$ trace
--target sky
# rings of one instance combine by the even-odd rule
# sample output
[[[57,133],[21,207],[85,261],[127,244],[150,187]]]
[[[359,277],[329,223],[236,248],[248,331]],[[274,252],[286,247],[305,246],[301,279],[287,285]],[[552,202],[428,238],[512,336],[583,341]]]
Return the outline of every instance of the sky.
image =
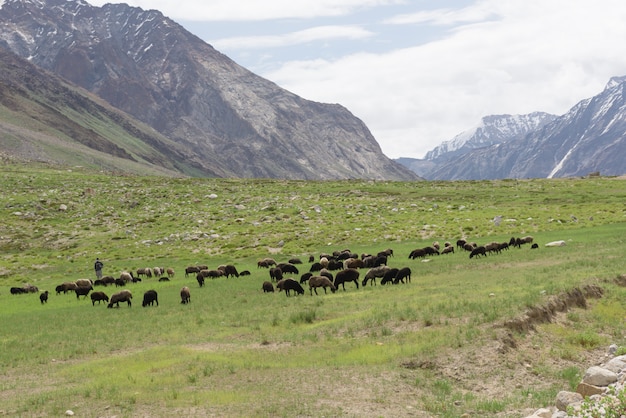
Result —
[[[128,5],[160,11],[247,69],[306,99],[343,105],[366,124],[388,157],[423,158],[426,152],[462,132],[476,127],[484,116],[498,114],[523,114],[539,111],[562,115],[578,102],[600,93],[611,77],[626,75],[626,0],[246,0],[125,0]],[[92,5],[99,6],[112,1],[86,0]]]

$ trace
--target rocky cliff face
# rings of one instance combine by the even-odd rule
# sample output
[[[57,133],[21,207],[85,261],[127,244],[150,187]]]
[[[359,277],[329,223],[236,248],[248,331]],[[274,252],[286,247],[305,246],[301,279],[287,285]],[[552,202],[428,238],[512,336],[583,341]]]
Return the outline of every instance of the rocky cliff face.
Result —
[[[191,152],[207,175],[230,177],[257,177],[303,179],[332,179],[359,178],[407,180],[418,178],[415,174],[386,157],[365,125],[342,106],[307,101],[246,70],[157,11],[130,7],[124,4],[107,4],[102,7],[94,7],[81,0],[7,0],[0,10],[0,42],[17,54],[96,94],[111,104],[150,126]]]

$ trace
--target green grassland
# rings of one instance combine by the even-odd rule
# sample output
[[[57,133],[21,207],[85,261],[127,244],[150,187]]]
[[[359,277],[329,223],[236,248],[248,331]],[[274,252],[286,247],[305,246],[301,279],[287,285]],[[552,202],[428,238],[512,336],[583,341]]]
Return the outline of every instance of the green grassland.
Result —
[[[517,416],[552,403],[557,392],[574,388],[589,363],[603,355],[609,344],[625,345],[623,328],[626,309],[626,291],[615,280],[625,272],[626,182],[616,178],[442,182],[333,181],[323,182],[140,177],[49,166],[5,164],[0,172],[0,349],[0,416],[60,416],[69,408],[79,416],[418,416],[422,417]],[[304,260],[299,272],[309,271],[308,257],[347,248],[359,254],[394,249],[389,266],[412,268],[411,284],[359,287],[349,283],[343,291],[297,296],[261,292],[261,283],[270,278],[267,269],[257,268],[257,260],[269,256],[281,263],[294,256]],[[104,274],[114,276],[143,267],[172,267],[177,273],[168,283],[152,278],[127,286],[134,293],[133,306],[110,309],[70,294],[55,295],[54,287],[62,282],[95,277],[92,264],[97,256],[105,262]],[[511,334],[502,325],[551,297],[588,284],[598,285],[605,291],[601,299],[589,299],[587,309],[574,308],[528,332]],[[512,248],[500,254],[470,260],[466,252],[409,260],[410,251],[430,244],[463,238],[483,244],[531,234],[540,248]],[[204,287],[183,273],[186,266],[234,264],[239,271],[250,270],[251,276],[209,279]],[[29,283],[52,293],[44,306],[36,294],[10,295],[9,288]],[[159,307],[141,307],[142,294],[150,288],[159,292]],[[180,287],[191,287],[191,304],[180,305]],[[545,242],[566,240],[565,247],[547,248]],[[517,342],[506,350],[502,338],[508,336]],[[96,289],[112,294],[114,287]]]

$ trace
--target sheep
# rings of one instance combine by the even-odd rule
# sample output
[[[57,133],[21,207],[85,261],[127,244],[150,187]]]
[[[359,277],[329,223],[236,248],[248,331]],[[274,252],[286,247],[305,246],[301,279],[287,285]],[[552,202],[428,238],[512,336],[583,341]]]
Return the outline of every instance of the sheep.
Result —
[[[322,267],[323,268],[327,268],[329,263],[329,261],[328,257],[325,256],[320,258],[319,262]]]
[[[340,284],[345,292],[345,282],[354,282],[358,290],[359,286],[358,279],[360,274],[358,270],[354,269],[346,269],[341,271],[336,274],[334,282],[334,286],[338,289]]]
[[[204,285],[205,280],[203,275],[200,273],[199,272],[196,276],[196,279],[199,285],[199,287],[203,287]]]
[[[475,256],[477,257],[481,255],[483,256],[487,256],[485,246],[479,246],[474,249],[471,252],[469,256],[470,259],[474,257]]]
[[[48,294],[50,293],[46,290],[47,291],[42,292],[39,296],[41,304],[47,303],[48,299]]]
[[[281,269],[280,270],[284,273],[300,274],[297,268],[297,267],[292,264],[286,263],[281,263],[276,266],[276,267]]]
[[[411,259],[421,258],[426,256],[426,254],[423,248],[419,248],[410,252],[408,258]]]
[[[290,291],[292,290],[298,294],[304,294],[304,289],[296,280],[288,278],[289,279],[283,279],[278,282],[276,286],[280,291],[285,290],[286,296],[290,296]]]
[[[27,293],[27,291],[22,287],[11,287],[10,289],[10,293],[16,295],[16,294],[20,294]]]
[[[249,270],[245,270],[241,272],[240,271],[240,276],[247,276],[251,275],[250,271]]]
[[[332,293],[335,293],[336,289],[334,285],[327,277],[323,276],[312,276],[309,280],[309,286],[311,297],[314,290],[317,296],[317,287],[323,287],[326,295],[327,291],[327,287],[330,287]]]
[[[75,291],[77,287],[76,283],[74,282],[65,282],[61,284],[61,287],[64,294],[65,294],[69,291]]]
[[[29,284],[25,284],[23,288],[28,293],[38,293],[39,291],[38,287],[34,285]]]
[[[313,275],[313,273],[309,272],[302,274],[300,278],[300,282],[301,284],[307,282]]]
[[[99,305],[103,301],[109,302],[109,298],[104,292],[100,291],[95,291],[91,293],[90,297],[92,301],[92,305],[95,306],[95,302],[98,301]]]
[[[450,246],[443,247],[445,248],[441,251],[441,254],[445,254],[454,253],[454,247],[450,245]]]
[[[224,269],[224,274],[226,277],[227,278],[232,275],[232,276],[239,277],[240,275],[235,266],[233,265],[226,265]]]
[[[275,281],[277,282],[283,279],[283,277],[282,270],[278,267],[274,267],[269,270],[269,273],[271,281]]]
[[[302,264],[302,260],[298,258],[292,258],[288,260],[288,263],[295,265],[296,264]]]
[[[133,275],[129,272],[122,272],[120,275],[119,279],[123,281],[125,283],[129,283],[133,281]]]
[[[318,262],[314,262],[311,266],[309,271],[312,272],[317,272],[321,271],[322,268],[324,268],[322,264]]]
[[[127,302],[129,309],[132,305],[132,292],[129,290],[125,289],[123,290],[113,294],[110,299],[109,303],[107,306],[108,308],[112,308],[114,304],[118,307],[120,302]]]
[[[115,279],[115,286],[118,287],[123,287],[125,286],[127,282],[123,279],[121,278],[117,278],[119,279]]]
[[[181,304],[186,304],[190,303],[190,290],[187,286],[183,286],[185,287],[182,287],[180,292],[181,300]]]
[[[94,284],[93,283],[91,280],[87,279],[79,279],[75,281],[75,282],[78,287],[90,287]]]
[[[393,249],[389,248],[380,252],[378,252],[377,256],[393,257]]]
[[[169,278],[173,278],[175,276],[175,272],[173,268],[167,268],[166,271],[167,275]]]
[[[144,293],[143,298],[142,307],[145,307],[149,305],[152,306],[155,302],[157,306],[159,306],[158,297],[158,293],[154,290],[149,290]]]
[[[104,276],[101,280],[102,284],[105,286],[111,285],[115,283],[115,278],[111,276]]]
[[[194,266],[187,266],[185,270],[185,277],[189,277],[187,276],[192,273],[196,273],[197,274],[200,270],[198,267]]]
[[[391,269],[390,267],[386,266],[382,265],[384,266],[380,266],[369,269],[365,275],[364,279],[363,280],[361,285],[366,286],[368,281],[372,281],[375,286],[376,284],[376,278],[379,277],[384,277],[385,273]]]
[[[435,247],[429,246],[431,247],[424,247],[423,249],[425,253],[425,255],[440,255],[440,252]]]
[[[332,273],[330,273],[330,271],[326,269],[322,269],[319,273],[319,275],[326,277],[330,280],[333,281],[334,279]]]
[[[411,270],[409,267],[405,267],[400,269],[397,273],[395,278],[393,284],[396,284],[400,282],[404,283],[405,278],[409,284],[411,281]],[[453,250],[453,247],[450,246],[445,248],[452,248]]]
[[[161,276],[164,271],[163,270],[161,267],[155,267],[152,269],[155,277],[157,277]]]
[[[540,246],[536,243],[534,243],[531,245],[531,249],[538,249],[539,247]]]
[[[265,258],[257,262],[257,267],[259,268],[263,267],[264,268],[268,268],[276,265],[276,261],[274,259],[270,258]]]
[[[269,281],[264,281],[262,285],[262,289],[264,293],[272,292],[273,294],[274,290],[275,292],[273,284]]]
[[[460,239],[456,241],[456,247],[460,249],[463,249],[465,245],[468,242],[464,239]]]
[[[79,286],[75,289],[75,293],[78,300],[80,296],[83,296],[85,298],[93,288],[90,284],[89,286]]]
[[[464,243],[463,249],[468,252],[472,252],[476,247],[473,243],[466,243],[465,245]]]
[[[364,263],[363,260],[356,258],[349,258],[344,261],[344,269],[353,268],[355,269],[364,267]]]
[[[385,271],[385,272],[381,280],[381,285],[385,285],[388,283],[397,284],[397,282],[395,282],[396,277],[400,269],[396,268],[390,268]],[[375,284],[375,280],[374,278],[374,282]]]
[[[170,280],[169,278],[164,276],[164,277],[159,278],[159,280],[157,281],[162,282],[169,282]]]

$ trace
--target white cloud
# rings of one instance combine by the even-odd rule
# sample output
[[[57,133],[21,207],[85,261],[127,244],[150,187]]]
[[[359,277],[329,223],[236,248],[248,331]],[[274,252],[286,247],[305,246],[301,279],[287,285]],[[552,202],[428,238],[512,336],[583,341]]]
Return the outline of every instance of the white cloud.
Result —
[[[220,39],[209,41],[210,44],[219,50],[227,49],[229,50],[259,48],[272,48],[296,45],[305,43],[335,39],[362,39],[370,37],[374,34],[358,26],[320,26],[281,35],[265,36],[256,36],[236,37]]]
[[[620,41],[626,38],[626,2],[603,0],[592,3],[582,0],[557,1],[523,0],[503,2],[495,0],[478,2],[476,16],[489,9],[491,14],[483,14],[485,21],[456,27],[447,37],[424,45],[377,54],[354,54],[332,61],[287,62],[279,69],[263,75],[303,97],[319,101],[341,103],[366,122],[387,154],[392,157],[422,155],[433,147],[472,126],[484,115],[506,113],[518,114],[536,111],[544,111],[561,114],[582,99],[598,93],[611,76],[626,74],[626,45]],[[465,15],[472,15],[471,7],[464,11]]]

